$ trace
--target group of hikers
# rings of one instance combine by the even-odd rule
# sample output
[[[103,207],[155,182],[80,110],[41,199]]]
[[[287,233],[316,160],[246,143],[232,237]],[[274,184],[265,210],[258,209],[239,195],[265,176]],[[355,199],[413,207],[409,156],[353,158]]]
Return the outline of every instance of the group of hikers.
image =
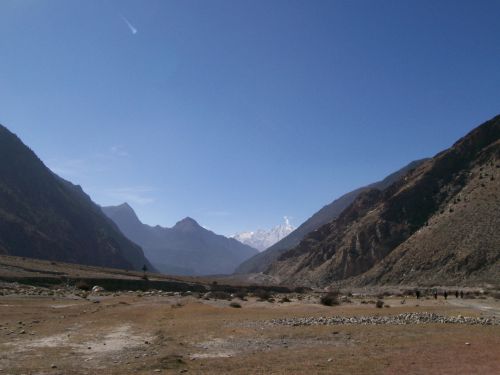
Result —
[[[460,291],[456,290],[455,293],[454,292],[456,298],[464,298],[464,293],[461,289]],[[438,297],[438,293],[437,289],[434,289],[433,291],[433,295],[436,300]],[[416,290],[415,293],[417,299],[419,299],[421,296],[421,292],[418,290]],[[443,295],[444,299],[447,299],[448,297],[448,292],[445,290],[444,289]]]

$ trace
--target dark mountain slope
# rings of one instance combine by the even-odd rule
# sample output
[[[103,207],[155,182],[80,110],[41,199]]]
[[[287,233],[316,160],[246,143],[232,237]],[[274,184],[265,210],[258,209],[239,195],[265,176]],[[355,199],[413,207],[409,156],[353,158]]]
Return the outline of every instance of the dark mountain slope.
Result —
[[[236,266],[258,252],[258,251],[233,239],[218,235],[201,227],[194,219],[186,218],[180,221],[173,228],[165,228],[158,226],[153,227],[140,222],[132,208],[126,203],[119,206],[107,207],[102,208],[103,212],[118,225],[124,234],[129,238],[142,246],[147,256],[159,270],[166,273],[188,275],[228,274],[233,272]]]
[[[100,210],[80,188],[55,175],[39,160],[35,154],[7,129],[0,125],[0,252],[6,254],[82,264],[129,269],[139,269],[145,264],[151,266],[145,258],[141,248],[124,237],[119,230]]]
[[[382,180],[352,191],[344,195],[325,206],[317,212],[286,237],[264,251],[245,261],[236,269],[236,273],[255,273],[265,271],[273,261],[277,259],[280,255],[298,245],[303,238],[309,233],[315,230],[337,218],[343,210],[351,204],[359,194],[372,188],[381,189],[385,189],[409,171],[415,168],[427,159],[414,161],[397,171],[389,175]]]
[[[473,281],[498,282],[500,275],[500,236],[497,231],[500,226],[500,115],[475,129],[447,150],[438,154],[383,191],[374,189],[363,193],[334,221],[309,234],[297,247],[282,255],[269,269],[269,273],[288,283],[325,286],[341,280],[356,284],[395,283],[457,283]]]

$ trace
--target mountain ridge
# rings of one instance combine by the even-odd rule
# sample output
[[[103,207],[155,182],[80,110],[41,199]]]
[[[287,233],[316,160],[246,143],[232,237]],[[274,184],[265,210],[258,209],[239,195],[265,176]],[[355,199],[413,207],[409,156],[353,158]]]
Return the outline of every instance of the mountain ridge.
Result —
[[[295,229],[290,223],[287,217],[285,215],[284,219],[285,223],[277,225],[272,228],[267,230],[259,229],[255,231],[243,232],[237,233],[231,237],[243,243],[253,247],[261,251],[265,250],[279,241],[285,237],[289,234]]]
[[[385,177],[381,180],[351,191],[341,196],[323,207],[287,236],[276,243],[264,251],[247,260],[238,266],[235,272],[239,274],[264,272],[270,264],[282,254],[298,245],[303,238],[309,233],[336,218],[343,210],[349,206],[359,194],[366,190],[376,187],[384,188],[412,169],[429,159],[424,158],[410,162],[399,170],[392,173]]]
[[[219,235],[201,226],[190,216],[178,221],[172,228],[157,226],[152,226],[142,223],[128,203],[117,206],[100,207],[105,215],[114,221],[126,236],[142,246],[147,256],[159,270],[165,273],[184,275],[200,275],[232,273],[238,264],[257,253],[257,250],[239,242],[234,239]]]
[[[45,166],[38,156],[15,135],[0,124],[0,250],[5,254],[90,265],[129,269],[139,269],[146,265],[154,269],[144,256],[141,248],[124,237],[113,222],[104,216],[98,207],[80,187],[58,176]]]
[[[355,285],[420,283],[444,285],[448,283],[459,285],[469,281],[497,283],[500,278],[500,235],[497,230],[500,226],[500,185],[500,116],[496,116],[473,130],[453,144],[450,148],[439,153],[416,168],[384,190],[373,189],[363,193],[334,220],[306,236],[299,245],[281,255],[266,271],[284,283],[326,286],[339,282]]]

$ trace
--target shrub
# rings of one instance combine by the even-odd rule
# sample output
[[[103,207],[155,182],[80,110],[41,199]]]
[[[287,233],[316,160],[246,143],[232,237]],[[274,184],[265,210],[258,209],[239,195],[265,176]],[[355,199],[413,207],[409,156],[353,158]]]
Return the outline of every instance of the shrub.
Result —
[[[242,307],[240,303],[236,302],[231,302],[229,306],[233,308],[240,308]]]
[[[219,299],[230,300],[232,299],[231,295],[229,293],[222,291],[213,291],[209,293],[209,298]]]
[[[302,294],[307,292],[307,288],[303,287],[298,286],[300,287],[294,287],[294,292],[297,293]]]
[[[91,287],[87,282],[83,280],[79,280],[76,284],[75,287],[80,290],[89,291],[90,291]]]
[[[280,303],[288,303],[292,301],[286,296],[283,296],[285,297],[281,298]]]
[[[247,291],[244,289],[237,291],[235,294],[236,297],[244,301],[246,301]]]
[[[491,297],[497,300],[500,300],[500,292],[494,292],[490,293]]]
[[[340,303],[339,298],[339,294],[336,292],[330,292],[325,295],[323,295],[320,299],[320,303],[326,306],[330,306],[339,305]]]
[[[379,299],[380,300],[377,300],[375,304],[376,308],[382,308],[384,306],[384,302],[383,301]]]
[[[266,290],[260,289],[256,289],[253,294],[261,301],[265,301],[270,299],[272,296],[270,292]]]

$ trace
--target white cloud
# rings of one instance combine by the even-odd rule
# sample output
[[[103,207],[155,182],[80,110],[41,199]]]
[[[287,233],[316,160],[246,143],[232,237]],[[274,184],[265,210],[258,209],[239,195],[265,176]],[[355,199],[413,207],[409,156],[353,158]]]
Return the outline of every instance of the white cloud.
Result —
[[[104,194],[114,201],[118,203],[126,202],[136,204],[143,205],[152,203],[156,200],[150,194],[156,190],[154,188],[146,186],[132,186],[130,187],[123,187],[104,189]]]
[[[135,35],[138,31],[130,22],[125,16],[121,15],[120,16],[122,20],[123,20],[130,30],[133,35]]]
[[[115,145],[115,146],[110,147],[110,154],[114,156],[123,157],[129,156],[128,150],[127,152],[124,147],[119,145]]]
[[[203,213],[207,216],[217,216],[221,217],[230,216],[233,214],[227,211],[207,211]]]
[[[114,145],[104,152],[99,152],[85,157],[69,159],[51,159],[46,162],[47,166],[55,173],[67,179],[76,179],[78,180],[86,178],[90,176],[110,170],[112,162],[118,159],[128,157],[129,154],[125,147],[120,145]]]

